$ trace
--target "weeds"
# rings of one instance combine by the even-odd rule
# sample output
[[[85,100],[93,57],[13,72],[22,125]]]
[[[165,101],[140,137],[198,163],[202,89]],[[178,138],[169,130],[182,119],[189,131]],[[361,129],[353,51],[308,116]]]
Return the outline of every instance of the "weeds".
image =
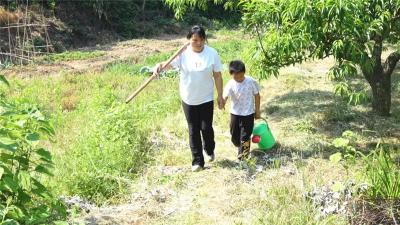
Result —
[[[80,51],[66,51],[66,52],[54,54],[50,54],[38,57],[36,60],[38,62],[59,62],[76,60],[80,60],[94,58],[100,57],[105,55],[105,52],[101,51],[92,51],[88,52]]]

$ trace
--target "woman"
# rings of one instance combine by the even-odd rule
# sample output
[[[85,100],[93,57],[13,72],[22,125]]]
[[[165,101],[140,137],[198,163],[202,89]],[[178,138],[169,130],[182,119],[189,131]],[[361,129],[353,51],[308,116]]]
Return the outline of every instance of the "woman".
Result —
[[[184,113],[188,124],[189,132],[189,141],[192,154],[192,171],[196,172],[204,169],[204,164],[203,147],[209,158],[211,163],[215,158],[214,148],[215,150],[214,131],[212,126],[213,118],[214,82],[217,90],[217,100],[218,106],[221,110],[224,106],[222,97],[223,83],[221,72],[222,66],[220,58],[216,50],[206,45],[206,36],[204,28],[200,26],[193,26],[186,37],[190,43],[188,47],[176,58],[171,63],[169,67],[179,68],[180,73],[180,94]],[[155,73],[158,74],[163,64],[157,64]]]

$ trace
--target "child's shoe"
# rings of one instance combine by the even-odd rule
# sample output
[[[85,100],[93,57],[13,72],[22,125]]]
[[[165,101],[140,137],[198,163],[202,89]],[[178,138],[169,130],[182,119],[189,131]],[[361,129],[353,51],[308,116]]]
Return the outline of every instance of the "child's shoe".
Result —
[[[215,159],[215,153],[212,154],[207,156],[209,157],[209,162],[213,162]]]
[[[193,171],[191,172],[198,172],[202,170],[203,168],[199,165],[193,165],[191,170]]]

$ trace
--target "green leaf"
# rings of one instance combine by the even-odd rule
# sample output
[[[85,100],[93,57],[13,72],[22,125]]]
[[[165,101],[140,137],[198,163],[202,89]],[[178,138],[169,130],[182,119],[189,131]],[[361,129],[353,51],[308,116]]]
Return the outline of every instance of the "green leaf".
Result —
[[[17,220],[10,219],[6,219],[5,221],[0,224],[1,225],[18,225],[21,224],[16,221]]]
[[[45,197],[46,196],[46,192],[48,192],[47,188],[37,180],[33,178],[32,180],[34,185],[34,189],[33,187],[32,192],[33,193],[42,197]]]
[[[65,218],[67,215],[67,207],[63,201],[58,199],[56,200],[52,203],[52,207],[54,211],[55,210],[61,217],[59,218]]]
[[[354,137],[355,135],[353,134],[355,133],[349,130],[347,130],[343,132],[342,135],[344,137],[351,138],[349,137]]]
[[[5,137],[0,137],[0,148],[14,152],[16,151],[18,146],[16,142],[13,140],[9,138]]]
[[[13,219],[18,220],[22,220],[25,216],[25,215],[22,210],[22,209],[14,205],[9,207],[7,215]]]
[[[0,167],[0,181],[4,173],[4,168]]]
[[[21,171],[18,175],[18,179],[21,187],[26,190],[30,191],[32,187],[31,182],[31,178],[30,174],[26,171]]]
[[[41,205],[30,212],[31,216],[29,219],[28,224],[42,224],[46,223],[46,222],[50,216],[49,207],[45,205]]]
[[[8,87],[10,85],[8,81],[5,77],[4,75],[0,75],[0,82],[1,82],[7,85]]]
[[[25,204],[30,202],[32,201],[32,197],[29,195],[30,193],[28,194],[24,191],[20,190],[18,194],[18,199],[21,204]]]
[[[10,128],[14,130],[12,130],[8,132],[9,138],[13,139],[14,140],[22,139],[24,131],[22,130],[18,130],[15,128]]]
[[[37,133],[31,133],[27,135],[26,138],[28,141],[35,142],[40,140],[40,135]]]
[[[28,169],[27,168],[29,165],[29,159],[25,157],[21,156],[15,156],[14,159],[18,161],[21,167],[23,167],[24,169]]]
[[[11,160],[12,159],[14,159],[14,155],[12,154],[10,154],[3,152],[1,153],[0,154],[0,160],[4,163]]]
[[[45,174],[52,176],[54,175],[50,172],[50,171],[48,167],[50,166],[46,164],[42,164],[38,165],[35,169],[35,171],[40,173]]]
[[[34,110],[34,111],[29,113],[31,117],[37,119],[39,121],[45,121],[45,118],[42,113],[38,110]]]
[[[341,148],[345,147],[349,145],[349,140],[344,138],[337,138],[331,143],[337,148]]]
[[[27,121],[28,120],[22,119],[24,120],[20,120],[14,123],[16,124],[21,128],[23,128],[25,124]]]
[[[39,130],[46,134],[55,135],[55,133],[54,129],[51,124],[52,123],[50,123],[47,121],[40,121],[41,126],[40,126]]]
[[[13,173],[12,172],[8,167],[7,169],[7,165],[3,165],[5,164],[1,165],[0,164],[0,168],[2,168],[4,172],[3,171],[3,176],[9,175]]]
[[[329,160],[334,163],[338,163],[342,158],[342,153],[338,152],[334,154],[332,154],[329,158]]]
[[[4,183],[4,187],[10,191],[16,193],[18,192],[19,186],[17,182],[11,177],[9,176],[5,176],[3,179]]]
[[[0,204],[0,218],[3,218],[6,212],[5,210],[5,206],[4,206]]]
[[[49,162],[52,160],[52,157],[50,152],[42,148],[39,149],[38,150],[37,148],[36,153]]]

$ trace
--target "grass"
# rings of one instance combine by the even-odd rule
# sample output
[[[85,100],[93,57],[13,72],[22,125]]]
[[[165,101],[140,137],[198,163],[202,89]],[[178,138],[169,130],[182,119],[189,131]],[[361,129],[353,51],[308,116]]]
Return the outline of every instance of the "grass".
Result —
[[[166,219],[162,217],[150,218],[147,222],[151,224],[350,224],[347,215],[335,214],[320,218],[317,209],[302,196],[316,187],[325,186],[335,189],[335,184],[351,181],[362,183],[367,180],[358,173],[362,171],[363,161],[359,158],[357,163],[345,163],[347,168],[329,161],[329,156],[338,151],[332,144],[333,140],[349,129],[354,131],[356,139],[354,144],[365,151],[380,140],[388,141],[390,146],[399,146],[399,142],[395,135],[398,130],[396,113],[390,118],[383,118],[370,113],[368,105],[356,106],[347,105],[343,100],[333,95],[334,85],[322,76],[311,71],[304,74],[284,73],[277,79],[273,78],[263,82],[262,101],[263,116],[267,117],[273,133],[281,145],[280,150],[283,155],[289,153],[289,158],[280,157],[280,166],[267,167],[263,173],[256,175],[255,180],[248,180],[247,174],[239,168],[235,161],[235,150],[229,139],[229,112],[216,110],[214,127],[216,131],[217,153],[217,161],[199,175],[188,172],[182,172],[187,178],[185,185],[187,190],[177,189],[173,181],[165,180],[161,183],[157,182],[157,177],[162,176],[158,170],[149,169],[139,183],[151,189],[160,186],[167,186],[178,192],[177,196],[185,196],[191,200],[184,210],[179,209]],[[185,142],[186,138],[184,115],[178,111],[176,115],[164,122],[161,136],[164,140],[163,150],[156,160],[158,168],[163,166],[185,168],[190,160],[190,152]],[[143,211],[149,214],[162,214],[164,207],[168,209],[178,202],[172,196],[170,202],[161,204],[157,202],[147,207]],[[288,175],[287,170],[295,170],[294,175]],[[399,95],[395,93],[393,101],[399,100]],[[225,73],[224,80],[229,78]],[[394,105],[393,112],[398,110]],[[388,129],[393,132],[383,132]]]
[[[144,224],[349,224],[346,216],[341,214],[318,218],[318,211],[312,203],[304,198],[304,194],[322,185],[331,186],[333,182],[345,182],[353,179],[359,182],[366,181],[357,174],[362,164],[349,165],[347,170],[341,165],[329,161],[329,156],[338,151],[331,143],[346,130],[352,130],[357,138],[354,144],[366,151],[377,142],[382,141],[395,147],[400,145],[397,134],[399,130],[399,106],[393,104],[393,117],[383,118],[370,113],[368,106],[350,106],[333,95],[333,84],[326,79],[325,75],[313,70],[317,63],[302,65],[299,70],[282,71],[281,77],[262,81],[262,116],[266,117],[272,132],[281,145],[274,155],[275,165],[265,165],[262,173],[245,171],[235,161],[235,147],[230,143],[229,124],[229,102],[224,112],[215,108],[214,120],[217,148],[217,162],[206,165],[211,167],[199,173],[190,173],[191,154],[188,146],[186,121],[180,107],[177,77],[153,81],[131,104],[125,105],[123,100],[146,78],[137,72],[143,65],[152,65],[167,58],[172,52],[153,55],[134,65],[124,61],[110,63],[100,72],[73,74],[63,74],[58,77],[11,79],[11,90],[1,89],[1,93],[6,94],[18,101],[39,105],[50,117],[56,129],[55,142],[46,143],[55,155],[56,169],[54,178],[48,181],[56,194],[73,195],[77,194],[100,204],[116,203],[133,201],[138,204],[145,202],[144,206],[128,215],[137,215]],[[231,59],[242,58],[241,54],[251,43],[239,34],[222,31],[222,39],[216,34],[209,41],[209,45],[217,49],[225,65]],[[393,102],[399,102],[399,95],[394,93]],[[231,78],[224,70],[224,82]],[[112,219],[120,214],[114,212],[109,215]],[[121,217],[126,217],[127,213],[122,210]],[[320,67],[329,63],[319,62]],[[131,198],[132,193],[140,198]]]
[[[116,201],[126,194],[127,187],[131,181],[150,159],[152,145],[147,138],[153,129],[158,129],[157,122],[163,119],[167,114],[175,112],[179,107],[178,95],[176,91],[177,79],[164,79],[160,81],[156,81],[146,90],[127,106],[123,100],[143,81],[143,76],[131,73],[135,67],[127,63],[117,63],[109,66],[100,74],[95,73],[79,74],[65,74],[60,77],[34,78],[27,80],[12,80],[11,97],[19,101],[39,105],[51,118],[57,132],[54,143],[49,143],[52,151],[55,155],[56,170],[55,175],[49,182],[52,187],[57,193],[67,195],[80,195],[99,204],[108,201]]]
[[[59,62],[77,60],[81,60],[95,58],[103,56],[106,54],[104,51],[66,51],[62,53],[50,54],[38,57],[35,61],[38,62]]]
[[[396,150],[392,148],[391,149],[387,149],[380,147],[369,156],[366,160],[367,165],[365,169],[365,173],[368,182],[371,188],[368,190],[367,194],[370,198],[375,199],[386,199],[391,200],[400,199],[400,163],[394,161],[390,154],[396,153]]]
[[[47,143],[55,156],[56,169],[54,178],[48,181],[50,186],[57,194],[70,195],[78,195],[100,204],[120,201],[126,197],[128,188],[139,174],[152,160],[156,146],[152,139],[155,139],[153,132],[160,129],[162,122],[166,117],[174,115],[176,111],[180,109],[177,78],[167,78],[153,83],[129,104],[125,105],[124,100],[134,89],[140,85],[144,78],[138,71],[144,65],[153,65],[169,57],[173,52],[169,52],[149,56],[139,64],[134,65],[124,61],[119,61],[106,65],[102,72],[92,72],[76,74],[65,73],[58,77],[32,78],[22,80],[18,79],[11,80],[12,85],[11,89],[1,91],[17,101],[30,103],[39,106],[50,118],[55,127],[57,132],[54,142]],[[68,52],[51,56],[45,60],[58,61],[73,60],[101,56],[104,52]],[[237,40],[230,43],[222,43],[220,47],[224,51],[221,55],[226,58],[228,54],[233,54]]]
[[[157,167],[149,168],[138,183],[138,186],[145,186],[150,190],[155,189],[160,186],[169,188],[177,192],[176,196],[185,196],[178,200],[172,198],[165,203],[153,202],[143,209],[143,213],[154,215],[162,215],[163,211],[190,200],[190,202],[183,206],[167,218],[156,217],[147,221],[150,224],[299,224],[347,224],[345,216],[333,215],[327,218],[316,219],[318,214],[310,202],[304,199],[303,194],[314,187],[343,179],[345,173],[341,167],[334,165],[323,159],[308,159],[307,163],[303,162],[302,150],[299,145],[298,154],[298,159],[289,159],[289,163],[285,162],[281,168],[273,166],[257,176],[254,180],[248,180],[248,174],[239,168],[235,162],[235,149],[229,140],[229,119],[228,112],[216,110],[214,127],[216,131],[217,145],[217,162],[211,165],[211,169],[203,171],[199,174],[193,174],[185,170],[179,174],[183,177],[187,177],[184,183],[185,189],[177,187],[175,179],[170,176],[165,177],[157,168],[166,166],[170,167],[187,168],[190,161],[190,152],[187,147],[186,124],[183,113],[179,111],[168,120],[164,121],[160,135],[164,143],[160,155],[156,158]],[[289,167],[294,167],[300,172],[292,177],[283,172]],[[299,134],[294,128],[294,124],[286,131],[297,137],[308,134],[307,132]],[[267,87],[277,85],[264,83]],[[286,145],[286,138],[280,137],[280,141],[284,140]],[[297,138],[297,145],[302,144]],[[288,148],[293,146],[284,146]]]

